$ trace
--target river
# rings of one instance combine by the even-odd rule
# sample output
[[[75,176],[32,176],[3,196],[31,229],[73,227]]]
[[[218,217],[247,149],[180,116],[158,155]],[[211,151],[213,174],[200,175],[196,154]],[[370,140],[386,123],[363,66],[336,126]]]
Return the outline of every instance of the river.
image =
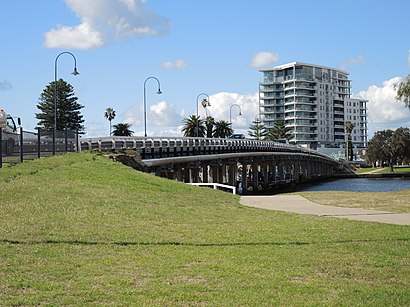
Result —
[[[298,188],[297,191],[340,191],[363,192],[386,192],[397,191],[401,190],[410,189],[410,178],[351,178],[349,179],[339,179],[312,185],[306,187]]]

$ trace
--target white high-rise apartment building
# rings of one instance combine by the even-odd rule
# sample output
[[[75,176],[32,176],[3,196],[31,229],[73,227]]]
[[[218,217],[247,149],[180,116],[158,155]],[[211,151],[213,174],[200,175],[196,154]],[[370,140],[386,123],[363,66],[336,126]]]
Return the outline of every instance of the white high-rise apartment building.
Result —
[[[291,128],[293,137],[289,142],[314,148],[323,147],[339,147],[345,143],[346,139],[344,124],[349,121],[355,125],[352,134],[352,141],[355,148],[363,148],[367,146],[367,100],[351,98],[349,74],[345,71],[338,69],[322,66],[297,62],[293,62],[268,69],[262,69],[263,79],[259,86],[259,103],[261,118],[267,128],[273,128],[275,121],[284,120],[287,127]]]

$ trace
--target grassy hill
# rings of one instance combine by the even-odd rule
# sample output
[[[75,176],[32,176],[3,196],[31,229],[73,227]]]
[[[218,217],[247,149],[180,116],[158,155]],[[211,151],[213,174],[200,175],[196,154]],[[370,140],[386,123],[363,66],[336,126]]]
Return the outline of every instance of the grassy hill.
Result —
[[[69,154],[41,159],[0,169],[0,305],[148,305],[152,306],[199,305],[246,305],[250,306],[271,305],[339,305],[410,306],[410,227],[358,222],[339,219],[322,218],[249,208],[240,206],[238,196],[206,188],[199,188],[141,173],[101,156],[88,154]]]

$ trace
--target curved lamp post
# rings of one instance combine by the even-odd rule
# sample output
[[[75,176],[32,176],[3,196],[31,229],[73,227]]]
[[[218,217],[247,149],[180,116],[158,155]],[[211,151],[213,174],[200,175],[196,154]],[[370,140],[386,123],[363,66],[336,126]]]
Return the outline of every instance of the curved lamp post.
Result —
[[[199,103],[199,97],[203,95],[204,95],[208,98],[204,98],[201,102],[201,104],[205,109],[208,106],[210,106],[210,99],[208,94],[204,93],[200,93],[197,97],[196,110],[197,122],[196,137],[198,137],[199,133],[199,111],[198,107]]]
[[[77,70],[76,63],[76,57],[70,52],[65,51],[58,54],[55,60],[55,65],[54,82],[54,120],[53,139],[53,155],[55,155],[56,148],[55,135],[57,128],[57,93],[58,95],[57,88],[57,65],[59,57],[64,54],[68,54],[71,55],[74,60],[74,69],[72,73],[75,76],[80,74]]]
[[[144,102],[144,136],[147,137],[146,119],[146,82],[150,79],[155,79],[157,81],[158,85],[158,91],[155,93],[160,94],[162,94],[160,87],[160,81],[155,77],[151,77],[153,76],[149,77],[144,81],[144,90],[143,94]]]
[[[237,104],[232,104],[230,108],[230,121],[228,122],[232,123],[232,109],[235,105],[236,106],[239,108],[239,114],[237,115],[241,116],[242,115],[241,111],[241,107]]]

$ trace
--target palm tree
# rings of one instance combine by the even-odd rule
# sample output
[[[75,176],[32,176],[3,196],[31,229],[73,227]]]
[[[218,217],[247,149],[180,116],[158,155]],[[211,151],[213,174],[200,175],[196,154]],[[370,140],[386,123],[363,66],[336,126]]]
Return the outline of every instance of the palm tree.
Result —
[[[134,131],[130,130],[131,125],[127,123],[119,123],[115,125],[114,124],[114,129],[112,133],[115,136],[133,136],[131,135],[135,132]]]
[[[111,126],[111,121],[115,118],[116,114],[114,110],[112,109],[114,108],[108,107],[105,112],[104,115],[104,116],[110,123],[110,134],[111,136],[112,124]]]
[[[269,129],[266,139],[270,140],[279,141],[287,141],[292,138],[293,134],[291,131],[292,129],[288,127],[286,127],[286,122],[283,120],[279,120],[275,121],[273,129]]]
[[[346,157],[348,161],[352,161],[353,159],[353,148],[351,140],[351,134],[355,126],[352,122],[348,121],[343,125],[345,126],[346,140]]]
[[[248,135],[258,140],[264,139],[267,135],[268,131],[267,131],[265,126],[259,118],[256,118],[252,123],[249,128],[248,133]]]
[[[231,127],[232,124],[227,121],[223,120],[218,120],[220,121],[215,122],[215,128],[213,134],[214,137],[222,138],[226,138],[232,135],[233,134],[233,130]]]
[[[214,118],[211,116],[207,116],[205,124],[206,124],[206,137],[208,138],[212,138],[213,136],[213,129],[215,122]]]
[[[201,116],[192,115],[191,116],[186,118],[182,121],[184,125],[183,126],[181,131],[182,131],[185,137],[204,137],[205,135],[205,131],[206,129],[204,121],[199,117]]]

